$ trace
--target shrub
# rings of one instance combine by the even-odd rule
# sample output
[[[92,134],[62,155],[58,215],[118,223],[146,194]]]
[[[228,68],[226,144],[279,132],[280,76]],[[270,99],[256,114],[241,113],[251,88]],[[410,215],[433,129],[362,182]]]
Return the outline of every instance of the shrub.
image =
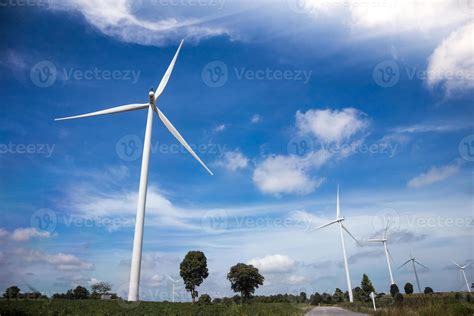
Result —
[[[199,297],[198,302],[200,304],[211,304],[211,297],[207,294],[203,294]]]
[[[390,293],[392,297],[395,297],[396,294],[399,293],[399,289],[397,285],[396,284],[392,284],[390,288]]]

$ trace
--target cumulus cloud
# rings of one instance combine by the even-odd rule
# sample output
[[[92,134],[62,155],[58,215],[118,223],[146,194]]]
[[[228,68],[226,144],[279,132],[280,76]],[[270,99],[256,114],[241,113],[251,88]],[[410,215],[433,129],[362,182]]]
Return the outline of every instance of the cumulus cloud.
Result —
[[[417,188],[432,184],[438,182],[442,181],[450,177],[459,172],[461,166],[461,162],[457,159],[455,162],[448,165],[443,166],[439,167],[433,167],[428,171],[417,176],[413,178],[407,183],[408,187]]]
[[[431,87],[441,84],[448,94],[448,95],[455,91],[461,91],[474,88],[474,46],[472,42],[474,31],[474,23],[470,23],[452,32],[434,51],[429,59],[427,84]]]
[[[274,273],[282,273],[291,272],[295,268],[296,264],[294,260],[289,257],[285,255],[276,254],[274,255],[268,255],[264,257],[258,258],[254,258],[248,261],[248,263],[258,268],[261,272]]]
[[[219,125],[214,128],[214,132],[216,132],[216,133],[224,131],[226,129],[226,125],[225,124],[221,124]]]
[[[291,285],[299,285],[304,283],[308,281],[306,277],[302,276],[294,275],[290,275],[292,276],[288,277],[287,282]]]
[[[251,118],[251,123],[255,124],[260,122],[262,119],[261,115],[257,114],[254,114]]]
[[[16,241],[27,241],[33,238],[47,238],[51,237],[51,236],[50,232],[46,231],[40,231],[35,228],[19,228],[14,230],[11,236],[12,239]]]
[[[330,110],[332,109],[318,110],[312,109],[305,112],[298,111],[296,114],[296,123],[299,133],[312,135],[319,141],[327,143],[336,143],[338,144],[349,139],[356,134],[364,130],[368,126],[368,122],[364,114],[358,110],[353,108],[346,108],[341,110]]]
[[[56,269],[62,271],[70,271],[93,270],[95,266],[91,263],[83,260],[74,255],[62,253],[51,254],[45,253],[41,251],[36,250],[19,248],[14,251],[14,256],[23,260],[30,263],[45,263],[50,265]]]
[[[247,167],[249,163],[249,159],[245,156],[238,150],[234,150],[236,151],[229,151],[224,153],[222,160],[217,162],[217,166],[221,166],[230,171],[234,172],[243,169],[247,168]]]

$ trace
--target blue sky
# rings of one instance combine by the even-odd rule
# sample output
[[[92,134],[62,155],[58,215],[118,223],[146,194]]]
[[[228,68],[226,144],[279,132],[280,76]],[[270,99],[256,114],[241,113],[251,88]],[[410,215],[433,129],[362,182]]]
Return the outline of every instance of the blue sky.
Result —
[[[157,86],[181,39],[186,39],[170,81],[158,105],[216,175],[211,178],[158,121],[154,121],[142,277],[142,298],[153,300],[169,299],[171,287],[165,275],[177,276],[179,264],[187,250],[204,250],[209,260],[210,276],[199,291],[215,297],[232,294],[225,274],[236,262],[249,262],[259,267],[267,280],[257,294],[335,291],[335,287],[345,288],[340,241],[335,227],[311,233],[310,229],[334,218],[336,186],[341,185],[341,208],[351,232],[362,240],[378,235],[390,218],[390,246],[396,268],[413,254],[431,270],[421,272],[422,285],[445,291],[457,290],[462,286],[449,258],[461,263],[473,260],[473,96],[474,80],[472,8],[460,1],[371,1],[367,2],[263,1],[259,4],[231,1],[139,1],[133,4],[125,0],[100,2],[93,6],[84,1],[39,1],[26,5],[11,0],[1,12],[0,88],[2,99],[0,122],[1,221],[0,228],[0,289],[16,284],[26,291],[29,284],[46,293],[61,292],[78,284],[89,285],[97,280],[109,281],[120,294],[125,295],[128,282],[141,153],[146,117],[145,111],[54,123],[53,118],[90,112],[121,104],[147,102],[149,88]],[[346,236],[353,284],[359,283],[363,272],[368,272],[378,291],[387,291],[388,273],[380,246],[359,247]],[[414,281],[410,270],[394,271],[397,284]],[[182,300],[190,299],[180,290]]]

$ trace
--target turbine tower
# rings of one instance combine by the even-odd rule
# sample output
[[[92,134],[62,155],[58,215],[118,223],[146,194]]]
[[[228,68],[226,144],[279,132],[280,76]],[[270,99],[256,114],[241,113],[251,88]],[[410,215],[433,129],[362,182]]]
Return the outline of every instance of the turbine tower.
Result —
[[[411,255],[411,258],[402,264],[398,269],[400,269],[404,266],[410,262],[412,262],[412,265],[416,280],[419,293],[421,293],[422,292],[416,268],[416,264],[417,264],[427,269],[429,269],[429,268],[417,261],[415,257]]]
[[[128,301],[139,301],[139,290],[144,224],[147,189],[150,152],[153,118],[154,112],[170,132],[204,168],[209,174],[214,175],[196,154],[186,141],[168,119],[156,105],[166,86],[170,77],[184,40],[182,40],[173,58],[155,92],[152,89],[149,93],[149,99],[148,103],[124,105],[86,114],[56,119],[56,121],[110,114],[137,110],[148,109],[142,159],[136,219],[133,246]]]
[[[472,264],[473,263],[462,266],[458,264],[453,260],[451,260],[459,269],[460,273],[463,277],[465,281],[468,292],[471,293],[471,290],[465,273],[465,269],[471,266]]]
[[[172,282],[172,301],[174,304],[175,300],[175,284],[182,280],[182,278],[175,280],[168,275],[167,274],[168,279]]]
[[[388,242],[387,234],[389,226],[389,221],[387,221],[387,223],[384,234],[383,238],[375,239],[369,239],[366,241],[371,242],[380,242],[383,244],[386,258],[387,264],[391,282],[392,285],[395,284],[395,283],[392,272],[390,259],[391,256],[389,251],[387,247],[387,240]]]
[[[345,243],[343,230],[360,245],[359,241],[355,238],[343,224],[345,218],[340,216],[340,208],[339,189],[339,185],[337,188],[336,215],[336,219],[330,222],[311,230],[312,231],[320,229],[337,223],[339,226],[343,255],[348,290],[350,302],[353,302],[353,297],[351,280],[348,262]]]

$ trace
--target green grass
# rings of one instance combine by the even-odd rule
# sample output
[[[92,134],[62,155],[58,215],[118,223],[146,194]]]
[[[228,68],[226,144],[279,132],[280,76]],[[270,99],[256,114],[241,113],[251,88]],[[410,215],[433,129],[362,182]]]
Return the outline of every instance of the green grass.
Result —
[[[474,302],[468,302],[463,298],[456,298],[454,293],[439,293],[431,295],[424,295],[420,294],[404,295],[403,303],[399,304],[394,304],[390,296],[384,297],[376,301],[377,308],[377,312],[373,312],[372,302],[363,303],[361,302],[339,304],[339,306],[353,311],[371,314],[378,316],[470,316],[474,315]]]
[[[272,316],[276,315],[293,316],[299,316],[304,315],[307,306],[287,303],[254,303],[247,305],[238,305],[234,304],[228,305],[220,304],[202,305],[186,303],[146,302],[140,302],[137,306],[129,305],[125,302],[113,301],[89,300],[65,300],[58,299],[54,300],[0,300],[0,316],[15,315],[158,315],[162,316],[173,315],[179,316],[183,315],[212,316],[216,315],[233,316]]]

